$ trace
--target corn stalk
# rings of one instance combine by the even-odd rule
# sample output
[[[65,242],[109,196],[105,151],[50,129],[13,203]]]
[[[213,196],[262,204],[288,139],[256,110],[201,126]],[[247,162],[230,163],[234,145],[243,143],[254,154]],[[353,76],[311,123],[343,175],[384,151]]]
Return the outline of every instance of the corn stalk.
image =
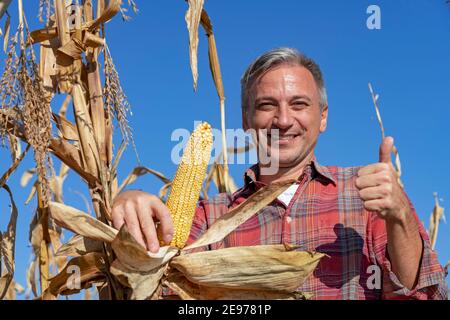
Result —
[[[19,14],[19,28],[11,42],[2,83],[0,118],[1,128],[0,136],[14,137],[29,143],[33,147],[37,164],[37,180],[32,191],[37,197],[37,211],[30,228],[30,238],[36,259],[30,266],[28,278],[33,292],[40,299],[54,299],[62,292],[58,286],[66,257],[56,256],[61,246],[61,233],[49,211],[48,203],[53,200],[62,203],[62,183],[70,168],[82,178],[88,185],[96,218],[107,225],[111,225],[112,186],[117,183],[116,175],[111,174],[113,155],[112,148],[112,117],[119,115],[123,122],[127,112],[122,109],[124,101],[108,100],[113,110],[106,109],[103,92],[111,92],[111,87],[120,86],[118,77],[102,86],[100,74],[101,68],[99,57],[104,51],[104,24],[121,11],[121,0],[97,1],[96,17],[93,13],[94,1],[86,0],[80,5],[66,7],[66,0],[41,1],[40,8],[54,14],[47,17],[55,22],[30,33],[26,23],[22,0],[18,0]],[[86,260],[85,268],[90,269],[92,263],[100,263],[101,272],[85,283],[86,288],[97,284],[101,289],[101,298],[123,299],[125,290],[109,272],[109,264],[115,259],[109,244],[103,244],[97,256]],[[50,107],[53,96],[66,93],[66,101],[58,114],[52,113]],[[47,136],[47,140],[42,140],[43,132],[51,133],[51,127],[40,128],[39,124],[54,121],[59,131],[58,137]],[[62,162],[59,176],[49,176],[54,169],[49,160],[51,154]],[[66,118],[67,107],[71,101],[75,123]],[[34,54],[33,45],[40,45],[39,62]],[[39,294],[36,286],[37,282],[34,277],[36,267],[39,272]],[[57,266],[58,274],[52,276],[50,269],[52,264]],[[69,18],[75,22],[71,27],[68,22]],[[72,7],[76,12],[69,17]],[[43,105],[49,108],[34,108]],[[20,54],[16,55],[16,45]]]

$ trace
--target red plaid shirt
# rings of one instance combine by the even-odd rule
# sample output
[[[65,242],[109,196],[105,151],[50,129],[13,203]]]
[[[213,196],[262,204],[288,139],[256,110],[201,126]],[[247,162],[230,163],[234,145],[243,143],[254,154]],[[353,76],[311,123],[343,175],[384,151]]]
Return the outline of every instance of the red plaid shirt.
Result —
[[[324,257],[314,272],[298,290],[313,294],[316,299],[447,299],[447,287],[442,266],[438,262],[436,253],[430,247],[429,238],[412,205],[413,213],[419,225],[419,230],[423,243],[423,250],[418,283],[414,289],[408,290],[398,279],[391,269],[391,265],[387,253],[387,238],[385,224],[376,214],[365,210],[355,185],[355,181],[359,167],[352,167],[320,166],[314,159],[305,169],[298,181],[299,187],[288,206],[277,199],[252,217],[221,241],[209,246],[212,250],[226,247],[277,244],[292,244],[299,245],[301,250],[316,251],[326,253],[329,257]],[[244,174],[245,185],[232,195],[221,193],[211,199],[200,201],[196,213],[188,242],[190,244],[221,216],[245,200],[264,184],[258,181],[258,166],[254,165]],[[380,276],[379,286],[375,285],[377,272]]]

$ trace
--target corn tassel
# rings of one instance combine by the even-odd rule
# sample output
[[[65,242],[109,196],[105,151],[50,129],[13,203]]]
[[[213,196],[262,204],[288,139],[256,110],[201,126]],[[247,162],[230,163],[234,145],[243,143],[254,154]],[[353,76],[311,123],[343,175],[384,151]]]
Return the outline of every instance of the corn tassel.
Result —
[[[194,131],[189,139],[173,181],[172,188],[167,201],[167,206],[171,214],[175,231],[174,236],[170,244],[179,248],[183,248],[189,236],[203,181],[206,175],[207,166],[210,159],[213,140],[211,126],[205,122],[199,125]]]

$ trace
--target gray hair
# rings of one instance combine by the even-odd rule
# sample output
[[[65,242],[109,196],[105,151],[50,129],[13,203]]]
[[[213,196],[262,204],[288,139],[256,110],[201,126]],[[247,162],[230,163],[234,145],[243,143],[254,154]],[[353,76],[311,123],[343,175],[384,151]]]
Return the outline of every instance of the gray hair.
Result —
[[[328,104],[327,99],[327,95],[323,77],[319,65],[313,60],[295,49],[286,47],[273,49],[261,55],[252,63],[248,67],[241,79],[241,104],[242,110],[248,112],[250,94],[255,81],[262,75],[271,69],[282,64],[290,64],[299,65],[304,67],[311,72],[315,81],[319,91],[320,100],[319,102],[321,110]]]

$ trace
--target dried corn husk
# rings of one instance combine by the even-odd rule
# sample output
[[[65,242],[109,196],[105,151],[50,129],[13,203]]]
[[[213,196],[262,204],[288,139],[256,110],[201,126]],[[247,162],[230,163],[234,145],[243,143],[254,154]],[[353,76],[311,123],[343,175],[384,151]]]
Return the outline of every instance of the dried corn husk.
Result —
[[[175,270],[173,271],[163,280],[163,284],[173,290],[182,300],[256,300],[254,299],[263,300],[290,300],[309,299],[313,295],[298,292],[288,293],[284,292],[255,290],[233,289],[227,288],[203,286],[190,282],[182,273]]]
[[[156,253],[147,252],[131,235],[128,231],[127,227],[124,223],[119,233],[112,243],[112,247],[119,261],[129,269],[142,272],[149,272],[162,265],[164,265],[174,256],[178,253],[177,248],[167,246],[163,247]]]
[[[167,267],[167,263],[174,255],[178,253],[178,249],[173,247],[164,247],[160,248],[159,252],[155,254],[146,251],[128,232],[126,225],[124,225],[117,236],[112,243],[112,247],[117,256],[117,260],[115,260],[111,266],[110,270],[119,280],[122,284],[132,289],[132,299],[142,300],[150,298],[156,290]]]
[[[136,300],[144,300],[150,298],[153,294],[157,288],[167,266],[161,266],[149,272],[140,272],[130,269],[126,266],[122,264],[119,260],[115,260],[111,266],[110,270],[112,274],[116,276],[122,285],[129,287],[132,289],[131,299]]]
[[[204,286],[236,289],[259,290],[271,290],[289,293],[296,291],[313,271],[324,254],[291,250],[283,245],[258,245],[260,246],[236,247],[180,255],[171,260],[170,266],[179,270],[192,282]]]

